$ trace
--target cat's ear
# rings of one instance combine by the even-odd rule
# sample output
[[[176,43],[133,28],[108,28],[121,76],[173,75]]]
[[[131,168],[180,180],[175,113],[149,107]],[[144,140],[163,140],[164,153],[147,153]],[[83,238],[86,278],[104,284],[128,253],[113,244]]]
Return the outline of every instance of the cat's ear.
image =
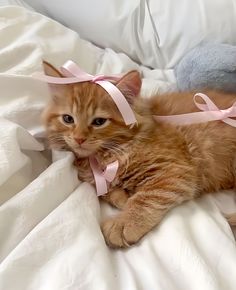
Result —
[[[45,61],[43,61],[43,65],[44,73],[49,76],[56,77],[63,77],[63,76],[54,66],[49,63]]]
[[[53,84],[49,83],[49,88],[52,96],[55,101],[59,99],[64,98],[66,94],[67,87],[66,85],[58,84]],[[61,78],[63,76],[54,66],[49,63],[45,61],[43,61],[43,65],[44,73],[49,76]]]
[[[142,83],[140,74],[138,71],[134,70],[133,70],[124,75],[118,82],[116,85],[119,89],[124,95],[127,99],[128,102],[132,104],[134,100],[134,98],[138,96],[140,92]]]

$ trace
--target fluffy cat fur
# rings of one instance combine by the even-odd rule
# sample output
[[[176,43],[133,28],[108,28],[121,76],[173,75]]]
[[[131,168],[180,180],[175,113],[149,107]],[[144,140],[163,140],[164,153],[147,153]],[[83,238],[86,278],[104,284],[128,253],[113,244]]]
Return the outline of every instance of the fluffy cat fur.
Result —
[[[101,165],[105,167],[109,163],[116,160],[120,161],[117,175],[110,185],[109,193],[102,198],[122,211],[116,216],[107,219],[101,226],[107,244],[112,247],[126,247],[137,242],[154,227],[159,224],[167,212],[174,207],[184,202],[195,198],[205,193],[215,192],[221,189],[230,189],[235,187],[236,165],[235,161],[236,143],[236,129],[220,121],[184,126],[176,126],[155,121],[152,115],[168,115],[186,113],[198,111],[193,102],[193,92],[181,93],[174,93],[157,96],[145,100],[139,97],[141,81],[138,71],[130,71],[116,85],[126,97],[135,113],[138,124],[132,127],[126,126],[116,106],[109,95],[99,85],[89,82],[66,85],[58,85],[50,84],[52,99],[42,115],[51,147],[74,152],[76,159],[75,163],[78,169],[78,175],[81,180],[94,183],[93,176],[88,161],[88,155],[95,154]],[[219,108],[224,109],[232,105],[236,100],[236,95],[213,91],[205,92]],[[46,74],[51,76],[62,77],[59,71],[44,61],[44,69]],[[108,120],[101,126],[94,126],[92,121],[97,118]],[[63,115],[69,115],[73,117],[74,123],[68,124],[63,121]]]

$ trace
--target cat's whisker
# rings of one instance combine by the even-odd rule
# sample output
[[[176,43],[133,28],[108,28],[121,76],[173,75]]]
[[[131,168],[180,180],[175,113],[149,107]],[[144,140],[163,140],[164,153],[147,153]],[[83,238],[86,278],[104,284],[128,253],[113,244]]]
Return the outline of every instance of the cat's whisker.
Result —
[[[136,135],[136,138],[137,140],[142,142],[147,141],[151,141],[152,139],[150,137],[138,135],[137,137]]]

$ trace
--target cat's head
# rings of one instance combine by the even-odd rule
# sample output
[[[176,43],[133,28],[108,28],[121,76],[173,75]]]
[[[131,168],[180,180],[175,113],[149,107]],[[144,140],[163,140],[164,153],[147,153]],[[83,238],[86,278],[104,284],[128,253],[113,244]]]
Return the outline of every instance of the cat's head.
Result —
[[[49,84],[51,95],[51,100],[43,114],[44,123],[46,127],[48,138],[52,148],[70,150],[74,152],[79,157],[86,157],[100,150],[108,148],[113,148],[122,143],[132,139],[137,130],[136,126],[132,129],[125,125],[124,121],[118,109],[109,94],[100,86],[91,82],[80,83],[67,85],[57,84]],[[141,86],[141,81],[140,74],[136,71],[131,71],[125,75],[115,84],[127,99],[131,106],[139,94]],[[48,63],[44,62],[43,64],[46,75],[57,77],[64,77],[58,70]]]

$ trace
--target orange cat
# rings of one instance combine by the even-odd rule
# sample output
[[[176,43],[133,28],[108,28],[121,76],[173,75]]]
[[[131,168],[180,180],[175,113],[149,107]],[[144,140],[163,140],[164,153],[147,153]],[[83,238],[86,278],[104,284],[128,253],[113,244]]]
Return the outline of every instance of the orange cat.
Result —
[[[137,242],[154,227],[159,224],[168,211],[179,204],[197,197],[204,193],[214,192],[223,189],[232,189],[235,185],[235,175],[236,129],[220,121],[184,126],[176,126],[155,121],[152,115],[170,115],[198,111],[193,102],[193,93],[173,93],[154,97],[148,100],[138,97],[141,85],[140,73],[131,70],[116,85],[125,96],[131,105],[138,122],[133,128],[126,126],[116,106],[109,95],[99,86],[90,82],[67,85],[50,85],[52,95],[52,99],[44,113],[44,121],[51,146],[61,150],[70,150],[76,155],[79,178],[94,184],[93,176],[88,161],[88,156],[95,153],[101,165],[105,166],[115,160],[119,160],[119,167],[117,175],[110,185],[109,193],[102,198],[121,210],[117,216],[107,219],[102,225],[102,230],[107,243],[112,247],[125,247]],[[232,105],[236,100],[236,95],[212,91],[206,93],[220,109],[224,109]],[[60,73],[48,63],[44,63],[45,73],[51,76],[62,77]]]

